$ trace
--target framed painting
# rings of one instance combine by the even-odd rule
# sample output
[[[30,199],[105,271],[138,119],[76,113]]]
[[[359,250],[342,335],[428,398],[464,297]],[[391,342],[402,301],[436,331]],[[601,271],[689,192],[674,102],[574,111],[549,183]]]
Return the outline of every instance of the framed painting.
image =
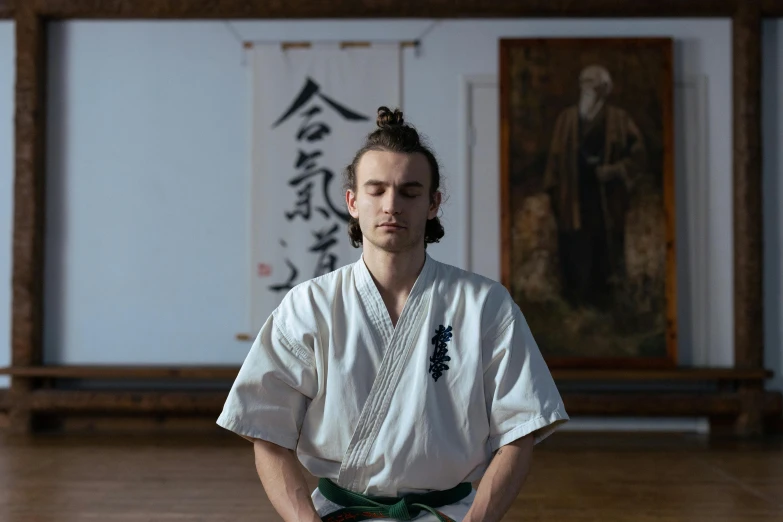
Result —
[[[605,368],[675,366],[677,355],[674,204],[672,40],[667,38],[561,38],[553,39],[504,39],[500,40],[501,202],[501,279],[522,310],[550,367]]]

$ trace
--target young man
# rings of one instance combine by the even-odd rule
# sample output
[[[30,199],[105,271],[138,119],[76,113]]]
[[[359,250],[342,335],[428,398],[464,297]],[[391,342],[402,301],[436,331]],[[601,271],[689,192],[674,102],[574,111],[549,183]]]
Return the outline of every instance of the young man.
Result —
[[[360,261],[294,287],[262,327],[232,387],[218,424],[254,442],[257,471],[271,503],[286,522],[393,520],[487,522],[500,520],[516,497],[529,470],[532,447],[569,419],[559,394],[522,313],[501,284],[434,260],[426,252],[426,245],[444,236],[437,214],[441,203],[439,166],[430,150],[422,144],[416,131],[404,123],[401,112],[379,108],[378,125],[346,170],[346,203],[352,219],[348,230],[354,245],[364,247]],[[296,459],[319,480],[319,487],[311,494]],[[482,479],[476,491],[469,484]]]

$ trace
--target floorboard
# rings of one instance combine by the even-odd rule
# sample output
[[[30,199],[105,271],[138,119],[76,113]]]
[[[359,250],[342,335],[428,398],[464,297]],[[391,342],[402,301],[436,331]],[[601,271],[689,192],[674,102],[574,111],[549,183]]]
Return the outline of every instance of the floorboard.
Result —
[[[23,437],[0,435],[0,520],[7,522],[275,522],[280,520],[266,497],[255,473],[251,444],[231,435],[180,434],[132,435],[90,434],[49,434]],[[561,522],[688,522],[783,521],[783,441],[779,438],[747,442],[710,440],[696,435],[563,433],[555,434],[537,448],[529,481],[504,520],[510,522],[556,521]]]

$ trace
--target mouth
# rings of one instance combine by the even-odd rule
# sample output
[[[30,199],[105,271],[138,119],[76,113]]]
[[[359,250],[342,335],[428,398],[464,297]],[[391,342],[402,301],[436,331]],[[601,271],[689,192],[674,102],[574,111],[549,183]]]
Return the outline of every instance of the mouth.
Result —
[[[378,226],[381,228],[391,230],[400,230],[405,228],[405,227],[397,223],[383,223]]]

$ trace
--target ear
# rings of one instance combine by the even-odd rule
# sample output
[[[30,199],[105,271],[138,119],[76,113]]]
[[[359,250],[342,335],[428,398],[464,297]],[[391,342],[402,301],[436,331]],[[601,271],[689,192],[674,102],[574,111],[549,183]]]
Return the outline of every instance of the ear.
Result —
[[[436,217],[441,204],[442,199],[442,195],[440,191],[436,191],[431,198],[431,202],[428,214],[428,220]]]
[[[357,219],[359,218],[359,214],[356,205],[356,194],[351,190],[346,190],[346,203],[349,214],[354,218]]]

